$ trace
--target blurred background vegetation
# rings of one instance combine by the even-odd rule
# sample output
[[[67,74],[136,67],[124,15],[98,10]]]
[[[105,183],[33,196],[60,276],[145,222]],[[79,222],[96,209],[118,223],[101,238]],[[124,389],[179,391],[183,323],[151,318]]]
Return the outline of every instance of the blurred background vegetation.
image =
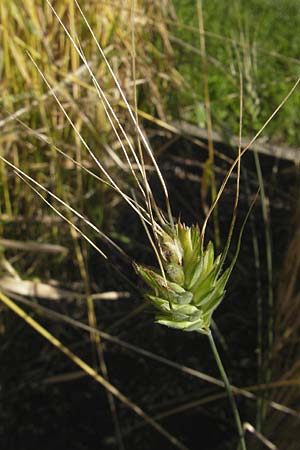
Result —
[[[300,53],[299,41],[300,13],[299,0],[202,1],[203,29],[199,25],[200,2],[193,0],[139,0],[133,10],[133,1],[84,1],[79,2],[132,107],[136,87],[139,123],[145,131],[169,187],[173,209],[188,223],[201,223],[214,195],[237,153],[236,138],[239,132],[240,73],[243,79],[243,137],[248,140],[256,134],[299,77]],[[42,195],[109,255],[108,262],[21,180],[2,160],[0,164],[0,292],[16,302],[71,350],[87,362],[190,449],[222,450],[235,448],[236,432],[224,390],[201,375],[219,376],[205,338],[193,333],[185,334],[154,325],[151,311],[144,308],[143,288],[129,262],[75,216],[43,191]],[[300,259],[299,186],[300,92],[298,88],[258,139],[258,153],[251,148],[243,159],[238,228],[259,185],[261,196],[248,223],[239,260],[224,302],[217,313],[214,331],[233,385],[245,388],[257,397],[236,396],[244,422],[249,449],[272,449],[299,450],[299,349]],[[129,193],[136,185],[85,66],[45,0],[1,0],[0,5],[0,154],[78,211],[118,243],[131,258],[149,264],[155,261],[137,217],[115,192],[82,168],[98,174],[96,165],[73,130],[29,56],[34,59],[85,140],[124,191]],[[166,449],[175,447],[121,402],[113,399],[106,391],[8,309],[0,305],[0,448],[19,450],[50,449]],[[116,86],[73,0],[52,0],[52,4],[84,52],[87,61],[133,143],[137,142],[135,129]],[[223,248],[232,214],[235,176],[231,178],[207,233]],[[129,348],[77,327],[86,323],[137,347]],[[211,145],[208,132],[210,117],[214,134],[214,164],[208,164]],[[150,183],[158,202],[162,196],[155,176]],[[187,374],[182,364],[195,369]],[[160,357],[156,360],[142,349]]]

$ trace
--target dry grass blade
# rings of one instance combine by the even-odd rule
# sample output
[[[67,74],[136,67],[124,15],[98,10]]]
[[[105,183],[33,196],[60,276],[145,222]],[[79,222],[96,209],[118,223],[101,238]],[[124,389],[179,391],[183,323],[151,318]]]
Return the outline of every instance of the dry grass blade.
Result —
[[[61,149],[42,134],[28,127],[25,123],[18,119],[16,119],[22,126],[41,141],[46,143],[51,146],[51,147],[69,161],[73,163],[78,169],[81,169],[94,178],[102,184],[106,185],[115,191],[118,192],[116,188],[110,182],[103,179],[84,165],[73,158]],[[100,235],[102,239],[109,243],[112,246],[120,253],[127,258],[129,258],[121,248],[90,221],[77,211],[69,205],[48,190],[43,186],[38,183],[33,179],[27,175],[22,171],[14,166],[3,158],[3,161],[8,164],[16,170],[19,170],[21,174],[27,178],[43,190],[44,190],[51,196],[67,208],[81,219],[95,231]],[[137,210],[141,210],[142,214],[147,215],[147,211],[140,206],[134,199],[124,193],[124,197],[130,204],[134,204]],[[147,220],[144,221],[148,222]]]
[[[0,120],[0,128],[4,127],[11,122],[18,119],[27,113],[31,111],[35,107],[39,105],[39,103],[43,102],[53,95],[50,90],[44,94],[37,100],[32,101],[28,106],[23,107],[11,114],[8,114],[5,118]],[[79,67],[76,71],[67,75],[64,80],[60,83],[53,89],[56,92],[60,92],[61,88],[67,85],[68,83],[73,82],[78,78],[79,80],[86,74],[87,70],[84,64]],[[93,68],[93,62],[89,61],[89,66]]]
[[[71,299],[82,298],[85,297],[81,294],[64,289],[59,288],[46,283],[35,281],[16,280],[15,278],[9,277],[0,277],[0,289],[8,291],[16,294],[39,299],[51,300],[57,301],[65,299]]]
[[[259,139],[257,142],[253,142],[249,148],[249,150],[258,152],[263,155],[267,155],[272,157],[294,162],[297,163],[300,161],[300,149],[287,146],[278,145],[271,143],[260,142]],[[177,122],[176,121],[171,124],[165,124],[161,121],[156,120],[159,125],[177,134],[180,134],[186,137],[190,137],[194,136],[207,141],[208,137],[207,130],[183,121]],[[241,148],[244,148],[249,144],[250,138],[245,137],[240,140],[240,136],[230,136],[230,145],[235,146],[239,146],[239,142],[241,142]],[[225,145],[226,143],[223,136],[214,130],[213,135],[213,139],[216,143]],[[151,120],[151,118],[145,117]]]
[[[148,221],[143,215],[140,210],[142,208],[137,208],[134,203],[130,201],[127,195],[122,191],[108,172],[100,162],[99,160],[95,155],[86,141],[83,137],[78,129],[72,120],[64,107],[51,86],[50,85],[45,76],[35,62],[30,54],[28,53],[29,57],[38,71],[40,75],[45,82],[50,91],[60,108],[65,117],[74,131],[76,136],[88,152],[97,166],[100,170],[106,177],[111,184],[126,202],[127,202],[143,221]]]
[[[15,172],[17,176],[24,180],[31,188],[33,190],[41,197],[44,202],[50,206],[53,210],[58,211],[58,210],[51,205],[30,183],[33,183],[38,188],[42,190],[52,197],[52,198],[65,207],[72,213],[79,218],[91,228],[99,234],[103,240],[107,242],[125,257],[128,258],[125,252],[113,241],[104,233],[90,221],[77,211],[61,199],[56,195],[47,189],[41,184],[28,175],[23,171],[7,160],[7,159],[0,155],[0,159],[7,165],[11,167]],[[58,215],[65,220],[70,224],[72,223],[63,215],[59,212]],[[83,234],[76,225],[72,224],[73,228],[76,229],[83,237]],[[101,254],[106,258],[105,254],[97,247],[97,251]],[[92,241],[88,238],[87,238],[90,243]],[[96,244],[93,244],[94,249]]]
[[[201,235],[204,236],[208,221],[223,192],[226,185],[235,167],[239,162],[241,158],[257,139],[272,120],[275,116],[281,109],[291,96],[296,89],[300,81],[299,77],[275,110],[269,117],[264,124],[247,145],[243,149],[238,156],[228,171],[214,201],[213,202],[206,216],[202,226]]]
[[[78,2],[75,0],[76,5],[82,16],[85,23],[88,28],[101,55],[104,60],[107,67],[111,75],[126,106],[129,113],[131,119],[144,145],[147,152],[151,159],[152,163],[153,163],[165,195],[166,204],[168,211],[170,223],[173,224],[173,219],[170,207],[169,196],[167,188],[164,179],[158,166],[155,158],[147,140],[138,123],[125,96],[120,84],[111,67],[102,48],[97,40],[95,35]],[[62,25],[63,27],[63,24],[48,0],[47,2]],[[144,179],[147,185],[147,179]]]
[[[90,293],[91,291],[89,277],[87,270],[86,252],[85,246],[81,247],[78,241],[77,236],[72,227],[71,232],[74,241],[75,251],[83,282],[85,291],[88,316],[88,322],[91,327],[97,328],[97,319],[94,302]],[[94,360],[96,355],[96,361],[94,361],[94,369],[98,370],[98,365],[104,378],[109,382],[109,375],[101,339],[99,335],[91,331],[90,334],[90,339],[93,355],[94,353]],[[125,450],[124,447],[120,423],[119,421],[115,399],[111,392],[107,391],[107,397],[113,422],[119,449],[121,450]]]
[[[299,288],[300,270],[300,258],[299,254],[300,236],[300,229],[298,215],[296,212],[296,218],[294,224],[295,230],[287,246],[279,278],[277,291],[275,297],[274,313],[275,317],[274,336],[274,343],[271,354],[272,358],[271,363],[273,379],[275,377],[285,383],[286,388],[274,392],[271,398],[276,401],[283,402],[291,407],[299,404],[300,399],[298,387],[291,384],[292,380],[300,380],[299,349],[299,332],[300,322],[299,318],[300,294]],[[300,438],[300,429],[298,420],[287,415],[282,417],[273,411],[269,411],[265,421],[264,428],[270,438],[276,442],[279,448],[283,448],[286,450],[296,450],[298,446]],[[289,438],[293,435],[293,439]]]
[[[244,424],[244,430],[249,432],[255,436],[258,440],[264,444],[264,446],[271,450],[279,450],[279,448],[262,434],[263,433],[258,432],[250,423],[246,422]]]
[[[34,309],[37,313],[41,312],[49,318],[67,323],[79,329],[97,334],[109,342],[111,342],[140,355],[146,358],[168,366],[183,373],[213,385],[224,388],[224,383],[220,380],[212,376],[200,371],[158,355],[150,351],[129,343],[117,337],[103,331],[101,331],[77,320],[52,310],[46,307],[34,303],[19,296],[15,295],[12,297],[17,301],[29,307]],[[256,401],[258,397],[252,392],[271,388],[270,389],[286,385],[281,381],[265,385],[261,385],[250,386],[246,388],[240,388],[233,385],[231,386],[232,390],[235,395],[241,395],[248,399]],[[283,414],[289,415],[295,418],[298,422],[300,418],[300,412],[283,404],[273,401],[267,402],[271,408]],[[289,382],[297,386],[299,383],[297,379]]]
[[[216,186],[214,160],[214,153],[213,132],[210,101],[208,78],[208,69],[206,47],[204,28],[203,9],[202,0],[197,0],[197,5],[200,41],[200,48],[202,63],[202,67],[204,91],[204,105],[206,113],[206,121],[208,141],[208,160],[206,161],[205,168],[203,175],[202,194],[204,205],[205,207],[206,205],[205,200],[206,192],[205,180],[207,179],[210,186],[211,194],[211,200],[214,201],[216,197]],[[214,211],[214,235],[217,249],[220,244],[220,232],[218,220],[217,206]],[[206,206],[203,210],[207,213],[208,209]]]
[[[13,277],[0,277],[0,289],[8,291],[12,293],[28,297],[32,297],[38,299],[42,299],[54,301],[81,299],[86,299],[86,294],[58,287],[53,284],[46,283],[39,281],[33,281],[23,280]],[[130,297],[130,293],[125,291],[108,291],[89,295],[91,299],[97,301],[101,300],[110,301],[118,301],[118,300]]]
[[[29,186],[49,207],[60,217],[65,221],[84,238],[98,253],[106,259],[108,259],[107,255],[86,235],[83,231],[72,222],[48,201],[43,197],[41,193],[28,182],[26,178],[21,175],[19,170],[16,167],[15,173],[19,178],[23,180],[23,182]]]
[[[112,118],[116,121],[118,126],[128,145],[140,171],[144,175],[140,162],[128,137],[124,129],[109,102],[104,92],[90,67],[88,62],[86,59],[82,48],[78,46],[68,30],[48,0],[48,4],[61,25],[64,31],[72,44],[74,50],[82,60],[93,82],[100,100],[104,109],[110,124],[113,130],[116,135],[124,154],[131,171],[144,198],[145,197],[145,193],[135,173],[122,141],[114,124]],[[105,54],[93,34],[96,45],[101,49],[101,54],[107,65],[108,63]],[[77,5],[86,23],[89,25],[78,4]],[[148,185],[147,178],[144,178],[145,183],[148,190],[150,189]],[[117,86],[122,95],[125,97],[117,81]],[[108,66],[111,73],[113,73],[112,69]]]
[[[24,241],[20,241],[8,239],[0,239],[0,247],[7,249],[23,251],[28,252],[39,252],[51,254],[64,254],[68,253],[68,249],[60,245],[49,244],[45,244],[34,242]]]
[[[85,372],[133,411],[155,429],[176,447],[182,450],[188,450],[187,447],[180,443],[177,439],[164,429],[161,425],[156,422],[137,405],[130,400],[102,376],[98,373],[84,361],[75,354],[67,347],[65,346],[48,331],[11,300],[0,292],[0,300],[10,309],[52,344],[56,348],[63,353]]]
[[[157,414],[153,418],[156,420],[161,420],[199,407],[210,404],[217,401],[224,399],[228,394],[224,392],[222,392],[200,398],[180,405]],[[270,383],[265,385],[250,386],[244,387],[250,392],[255,392],[264,391],[267,389],[271,390],[285,387],[287,383],[279,381],[279,382]],[[294,380],[294,385],[299,386],[300,382],[297,378]],[[144,426],[144,422],[140,424],[137,424],[134,428],[140,427]],[[293,384],[292,380],[290,380],[290,384]]]

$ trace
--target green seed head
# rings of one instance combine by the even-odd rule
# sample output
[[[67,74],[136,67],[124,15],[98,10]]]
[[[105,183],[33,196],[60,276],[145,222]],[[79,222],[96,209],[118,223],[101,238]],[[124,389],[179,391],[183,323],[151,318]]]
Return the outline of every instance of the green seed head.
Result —
[[[221,255],[215,257],[213,245],[210,241],[204,250],[200,232],[198,226],[187,227],[179,221],[173,230],[163,231],[160,244],[164,274],[156,270],[135,263],[136,270],[152,290],[145,295],[157,310],[156,322],[166,326],[187,331],[196,331],[209,334],[212,314],[223,298],[225,293],[225,286],[229,278],[230,268],[221,275]]]

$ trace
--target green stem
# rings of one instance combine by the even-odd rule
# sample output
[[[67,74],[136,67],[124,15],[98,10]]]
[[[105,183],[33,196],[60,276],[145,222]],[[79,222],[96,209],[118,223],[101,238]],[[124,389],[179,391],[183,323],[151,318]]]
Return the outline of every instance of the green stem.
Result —
[[[208,337],[214,357],[218,367],[226,389],[227,391],[228,397],[230,401],[233,413],[237,427],[239,435],[240,442],[240,446],[242,450],[247,450],[245,441],[244,434],[238,409],[235,401],[231,386],[223,365],[213,337],[212,333],[209,333]]]

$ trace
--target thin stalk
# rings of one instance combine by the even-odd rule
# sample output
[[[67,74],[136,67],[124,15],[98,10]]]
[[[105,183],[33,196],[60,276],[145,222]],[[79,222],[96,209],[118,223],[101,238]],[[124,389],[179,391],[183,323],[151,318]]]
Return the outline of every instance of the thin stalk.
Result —
[[[208,336],[211,348],[216,362],[225,386],[232,409],[235,420],[239,435],[240,445],[241,450],[247,450],[244,435],[243,429],[238,409],[233,395],[232,388],[226,373],[223,365],[212,334],[213,333],[209,333]]]
[[[239,133],[238,156],[237,173],[236,192],[234,204],[232,218],[228,234],[227,241],[223,252],[222,253],[221,263],[220,266],[222,267],[226,259],[231,242],[232,237],[236,220],[238,205],[239,199],[240,185],[241,167],[240,162],[241,164],[242,134],[243,110],[243,81],[241,71],[240,74],[240,104],[239,127]]]
[[[206,216],[202,226],[201,233],[201,238],[204,239],[205,232],[208,221],[223,192],[229,178],[235,167],[239,162],[241,158],[257,139],[262,133],[267,126],[280,110],[290,97],[297,87],[300,82],[300,76],[284,98],[273,112],[268,118],[260,129],[244,148],[232,164],[227,173],[217,194],[215,199],[212,204]]]
[[[273,270],[272,247],[272,240],[270,222],[270,216],[268,206],[268,201],[265,190],[263,177],[259,157],[256,151],[254,151],[254,158],[261,194],[261,200],[263,219],[265,226],[266,256],[268,284],[268,311],[267,334],[267,354],[265,360],[265,368],[266,372],[264,381],[269,382],[272,376],[272,369],[271,364],[273,344],[274,344],[274,306],[273,283]],[[262,419],[266,418],[268,405],[265,401],[262,407]]]
[[[253,246],[254,263],[256,275],[256,288],[255,292],[256,300],[257,322],[257,347],[256,351],[257,355],[257,382],[259,385],[262,384],[263,378],[262,374],[263,366],[263,310],[262,289],[262,285],[260,276],[261,272],[260,251],[257,235],[257,231],[254,218],[251,214],[250,219],[250,223]],[[262,406],[264,401],[262,397],[257,400],[256,423],[256,429],[260,432],[262,428]],[[244,174],[246,182],[246,191],[249,204],[251,194],[247,171],[244,169]]]
[[[209,156],[206,165],[209,175],[212,201],[214,202],[217,194],[216,189],[216,182],[214,170],[214,151],[212,122],[209,91],[208,76],[208,65],[207,60],[205,36],[202,4],[202,0],[198,0],[197,4],[198,16],[201,55],[203,72],[204,104],[206,116],[206,120],[208,139],[208,148]],[[215,239],[216,248],[220,248],[220,232],[218,214],[218,206],[217,204],[213,211],[213,216]]]
[[[89,275],[87,271],[87,260],[85,241],[83,241],[83,250],[81,247],[77,239],[77,235],[72,226],[70,228],[74,243],[77,260],[86,295],[88,315],[88,323],[93,328],[97,328],[97,319],[94,306],[94,302],[90,294],[90,284]],[[92,354],[94,357],[94,369],[98,372],[97,366],[99,365],[103,377],[109,382],[108,370],[105,358],[103,346],[100,336],[92,331],[90,333],[90,339],[92,346]],[[117,412],[115,400],[111,392],[107,391],[107,397],[114,427],[119,450],[125,450],[123,442],[121,430]]]
[[[77,0],[74,0],[79,11],[105,63],[125,104],[131,119],[152,162],[163,190],[170,223],[174,230],[174,224],[169,197],[168,190],[161,172],[159,168],[150,146],[138,123],[137,122],[134,114],[128,102],[117,78],[104,52],[97,39],[93,30],[90,25]],[[51,4],[49,0],[46,0],[53,13],[56,17],[80,57],[86,66],[95,86],[97,91],[100,95],[100,100],[103,99],[107,105],[110,111],[117,121],[119,128],[121,126],[119,121],[102,90],[100,87],[98,82],[94,75],[88,66],[87,62],[81,49],[77,45],[56,11]],[[151,190],[146,178],[144,180],[147,189]],[[138,157],[132,148],[134,157]],[[140,168],[140,161],[136,160],[137,163]],[[131,142],[128,139],[129,147]],[[127,138],[126,133],[123,137]],[[104,102],[101,103],[104,107]]]
[[[8,297],[0,292],[0,301],[16,314],[49,342],[66,356],[85,373],[91,377],[135,413],[143,419],[176,447],[182,450],[188,450],[188,448],[179,441],[159,424],[152,419],[152,417],[145,413],[138,405],[133,402],[100,374],[96,372],[93,368],[80,358],[38,322],[27,313]]]
[[[90,326],[89,325],[36,303],[26,299],[16,294],[9,292],[10,297],[16,301],[32,309],[38,314],[42,313],[44,317],[67,324],[77,329],[83,330],[88,333],[92,332],[98,335],[107,341],[115,344],[134,353],[149,359],[160,363],[196,378],[219,387],[224,387],[224,382],[218,379],[190,367],[175,362],[137,346],[124,341],[113,335]],[[247,386],[243,388],[239,388],[235,386],[231,385],[232,390],[235,395],[241,395],[248,399],[257,400],[258,396],[253,392],[276,388],[288,385],[299,385],[299,378],[296,379],[274,382],[268,384]],[[270,401],[270,407],[283,414],[287,414],[298,419],[300,416],[298,411],[278,402]]]

